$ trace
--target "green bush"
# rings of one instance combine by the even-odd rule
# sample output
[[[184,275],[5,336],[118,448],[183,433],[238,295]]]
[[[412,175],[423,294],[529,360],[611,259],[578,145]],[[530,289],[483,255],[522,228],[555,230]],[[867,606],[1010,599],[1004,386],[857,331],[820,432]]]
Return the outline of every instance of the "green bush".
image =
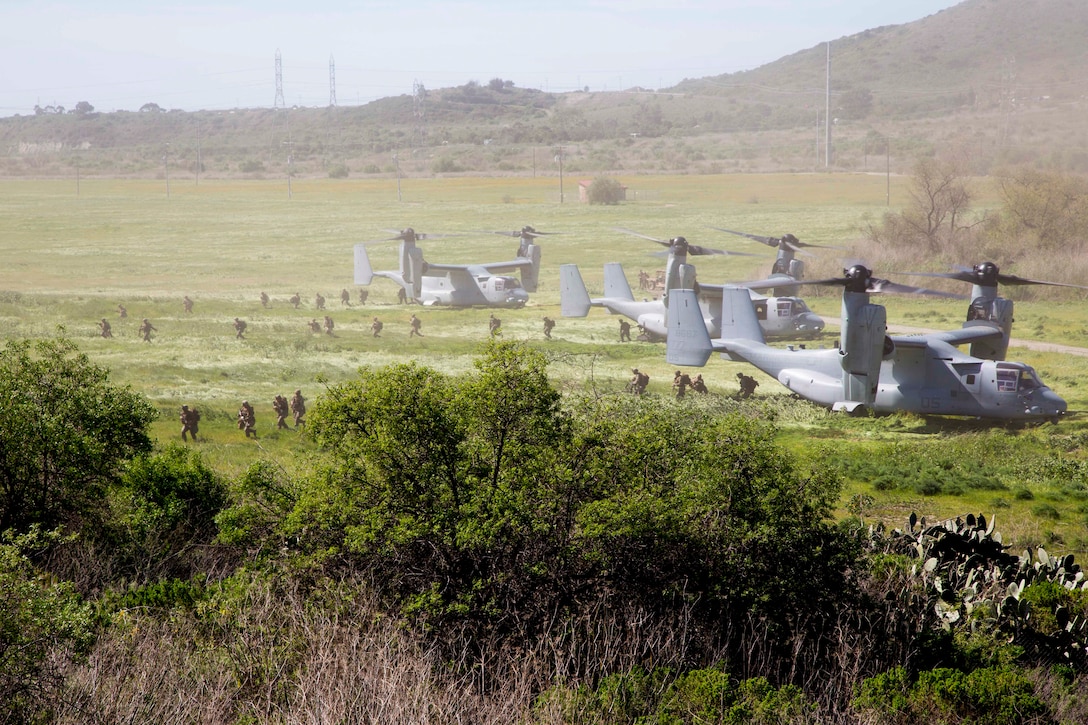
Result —
[[[677,677],[667,668],[657,668],[648,672],[639,667],[629,671],[605,676],[595,688],[555,686],[536,699],[535,708],[539,713],[547,708],[560,711],[565,722],[589,722],[602,724],[657,723],[664,725],[681,725],[703,723],[718,723],[724,725],[767,725],[809,721],[815,709],[797,686],[773,687],[764,677],[737,681],[720,668],[694,669]]]
[[[1047,713],[1046,705],[1035,695],[1033,682],[1022,672],[1002,667],[978,669],[967,673],[957,669],[943,668],[921,672],[915,682],[911,683],[903,667],[898,667],[866,680],[859,685],[853,706],[864,714],[877,716],[890,725],[927,722],[949,723],[954,722],[1000,725],[1017,725],[1031,722]]]
[[[589,204],[604,205],[615,205],[624,200],[626,191],[624,186],[614,179],[609,177],[597,177],[590,184],[587,190],[587,199]]]
[[[0,722],[11,723],[46,722],[63,688],[65,667],[85,653],[93,640],[90,607],[81,603],[70,584],[54,581],[34,567],[26,553],[54,545],[56,536],[44,536],[35,531],[19,537],[6,537],[0,547]]]
[[[114,498],[116,525],[123,529],[115,548],[127,558],[127,568],[140,580],[167,577],[187,578],[196,573],[190,561],[194,551],[213,542],[216,535],[215,518],[228,501],[227,487],[207,465],[199,453],[177,444],[170,444],[160,452],[135,458],[127,464],[121,486]]]
[[[441,157],[432,164],[432,171],[435,173],[459,173],[465,170],[463,166],[454,159],[449,157]]]
[[[349,174],[349,167],[345,164],[335,164],[329,167],[328,174],[329,178],[340,179],[348,178]]]
[[[571,586],[585,592],[606,591],[656,608],[678,596],[700,602],[701,615],[720,623],[729,611],[764,617],[785,626],[797,612],[835,611],[831,603],[844,594],[843,573],[855,550],[827,520],[840,483],[827,472],[804,473],[775,445],[773,427],[748,418],[713,416],[649,400],[587,399],[564,409],[559,392],[548,382],[544,356],[518,344],[493,342],[472,375],[457,380],[416,364],[363,371],[357,380],[333,387],[311,413],[308,430],[337,463],[307,480],[274,534],[281,540],[299,539],[304,555],[350,557],[353,566],[368,566],[400,607],[434,624],[458,620],[489,622],[512,618],[528,629],[548,622],[555,606],[567,607]]]
[[[94,364],[65,339],[53,341],[9,341],[0,353],[0,471],[0,531],[11,529],[26,531],[33,523],[49,529],[66,524],[96,530],[108,516],[107,493],[119,480],[125,460],[151,449],[148,427],[157,414],[147,401],[129,390],[112,385],[107,370]]]

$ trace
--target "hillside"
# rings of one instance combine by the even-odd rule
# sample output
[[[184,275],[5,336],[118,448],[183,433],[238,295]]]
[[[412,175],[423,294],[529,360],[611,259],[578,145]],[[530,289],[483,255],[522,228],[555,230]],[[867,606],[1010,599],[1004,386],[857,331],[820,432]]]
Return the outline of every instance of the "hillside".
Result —
[[[1088,92],[1088,52],[1083,43],[1083,31],[1088,25],[1088,4],[1074,0],[967,0],[958,5],[909,24],[877,28],[831,41],[832,113],[842,119],[922,117],[962,110],[1010,112],[1029,107],[1053,107],[1083,100]],[[820,44],[754,70],[683,82],[675,90],[728,97],[778,108],[825,106],[828,45]]]
[[[686,81],[671,89],[553,94],[516,87],[516,80],[496,79],[383,99],[358,107],[250,109],[188,113],[147,104],[139,112],[94,113],[92,99],[72,100],[72,110],[48,108],[33,116],[0,119],[0,176],[63,176],[77,173],[130,176],[203,174],[218,176],[316,175],[555,174],[561,146],[566,171],[573,174],[711,173],[825,169],[824,129],[827,85],[827,44],[821,44],[749,71]],[[1088,139],[1079,120],[1088,92],[1088,54],[1079,37],[1088,25],[1088,5],[1078,0],[970,0],[910,24],[877,28],[831,41],[831,115],[834,120],[832,170],[907,169],[918,155],[965,152],[979,174],[997,165],[1030,163],[1088,173]]]

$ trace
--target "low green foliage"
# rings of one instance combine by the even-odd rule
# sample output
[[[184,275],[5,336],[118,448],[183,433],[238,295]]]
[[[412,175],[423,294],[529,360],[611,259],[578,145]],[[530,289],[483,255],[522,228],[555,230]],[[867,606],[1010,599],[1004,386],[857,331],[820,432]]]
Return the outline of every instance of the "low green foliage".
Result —
[[[492,343],[472,374],[456,380],[416,364],[361,371],[357,380],[331,387],[309,417],[310,432],[335,462],[308,478],[272,524],[280,539],[297,542],[297,550],[310,565],[364,567],[377,571],[382,588],[402,610],[434,626],[475,621],[493,635],[516,620],[515,638],[535,636],[557,611],[581,609],[607,593],[665,612],[669,601],[688,601],[708,625],[742,611],[786,632],[803,616],[825,616],[845,592],[843,573],[854,552],[851,543],[826,521],[838,491],[838,479],[824,471],[804,472],[774,444],[774,428],[750,418],[718,415],[710,409],[629,397],[585,398],[566,406],[546,375],[546,358],[519,343]],[[219,519],[226,533],[240,530],[251,517],[226,511]],[[787,559],[808,572],[800,581],[780,564]],[[262,510],[278,510],[272,500]]]
[[[1019,725],[1033,722],[1047,714],[1048,708],[1036,694],[1032,681],[1022,673],[1006,668],[985,668],[968,672],[947,668],[924,671],[913,682],[903,667],[896,667],[889,671],[862,681],[853,704],[864,713],[877,717],[890,725],[906,725],[914,723],[973,723],[979,725]]]
[[[564,721],[614,725],[630,723],[669,725],[696,725],[704,723],[718,723],[724,725],[773,725],[808,722],[815,713],[814,707],[798,687],[786,685],[776,689],[762,677],[737,681],[721,668],[691,670],[678,676],[668,669],[658,668],[649,671],[635,668],[626,672],[606,676],[593,688],[555,686],[538,697],[535,706],[536,711],[561,712]]]
[[[85,654],[93,641],[90,607],[82,602],[69,583],[56,581],[36,568],[31,560],[32,556],[55,544],[56,535],[46,535],[34,528],[22,536],[7,536],[0,545],[0,721],[13,723],[46,722],[63,688],[65,668]]]
[[[587,190],[587,199],[590,204],[605,205],[615,205],[624,200],[625,196],[625,187],[618,181],[610,177],[597,177],[590,184]]]
[[[123,461],[131,456],[148,451],[152,445],[147,429],[156,412],[143,398],[129,390],[110,384],[108,371],[95,364],[68,339],[52,341],[8,341],[0,355],[0,530],[26,530],[34,523],[46,527],[65,525],[94,527],[103,523],[107,490],[120,479]]]

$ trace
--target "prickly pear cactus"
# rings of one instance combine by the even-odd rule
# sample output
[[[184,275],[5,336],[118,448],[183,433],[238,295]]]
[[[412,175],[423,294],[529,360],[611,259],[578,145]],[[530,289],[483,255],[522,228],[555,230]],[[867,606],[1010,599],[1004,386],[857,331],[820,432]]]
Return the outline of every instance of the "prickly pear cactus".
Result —
[[[1088,581],[1072,555],[1053,556],[1041,547],[1033,552],[1025,550],[1018,556],[1010,553],[994,528],[994,520],[972,514],[931,524],[911,513],[907,528],[885,532],[882,527],[870,527],[870,541],[876,548],[918,559],[912,573],[924,583],[934,626],[950,629],[987,627],[1008,634],[1013,642],[1023,647],[1026,656],[1043,663],[1064,663],[1088,671],[1086,644],[1088,637]]]

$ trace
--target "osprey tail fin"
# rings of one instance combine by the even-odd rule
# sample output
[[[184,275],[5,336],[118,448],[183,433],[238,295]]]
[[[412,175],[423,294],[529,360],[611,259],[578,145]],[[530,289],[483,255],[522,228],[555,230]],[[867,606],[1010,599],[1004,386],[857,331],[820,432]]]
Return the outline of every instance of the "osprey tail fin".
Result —
[[[572,264],[563,264],[560,269],[561,314],[565,317],[587,317],[591,305],[589,296],[577,266]]]

